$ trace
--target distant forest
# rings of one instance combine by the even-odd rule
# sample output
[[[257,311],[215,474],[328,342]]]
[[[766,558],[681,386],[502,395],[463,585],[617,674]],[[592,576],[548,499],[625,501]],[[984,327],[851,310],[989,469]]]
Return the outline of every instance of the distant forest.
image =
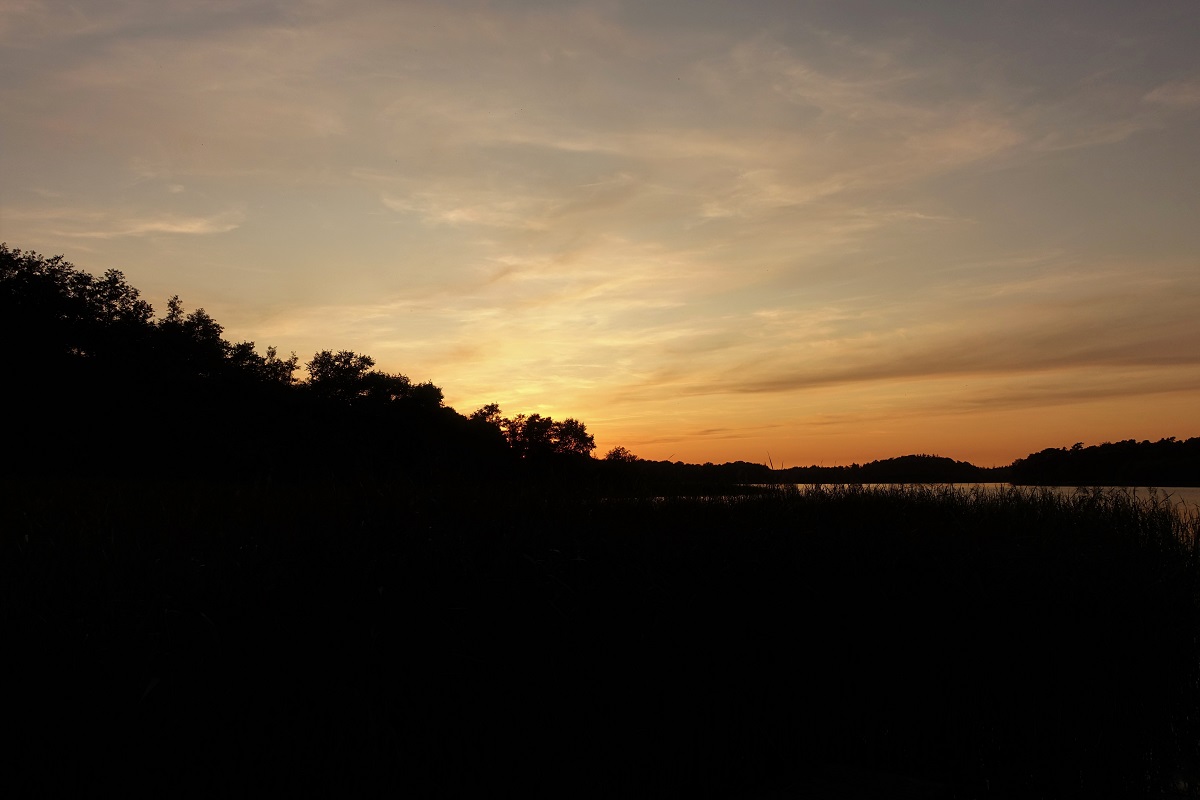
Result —
[[[495,403],[464,415],[445,405],[440,387],[377,369],[371,356],[346,350],[317,352],[305,365],[309,377],[298,380],[299,357],[249,342],[227,342],[223,327],[200,307],[189,312],[178,296],[170,298],[161,317],[117,269],[95,278],[64,259],[11,248],[0,243],[0,330],[9,346],[4,405],[9,429],[4,470],[13,474],[251,477],[269,479],[316,479],[365,473],[423,480],[531,476],[600,480],[617,485],[775,483],[1007,482],[1037,485],[1200,486],[1200,439],[1121,442],[1047,449],[996,469],[929,455],[911,455],[849,466],[776,468],[749,462],[702,465],[643,460],[622,446],[594,459],[595,441],[582,421],[520,414],[507,418]]]

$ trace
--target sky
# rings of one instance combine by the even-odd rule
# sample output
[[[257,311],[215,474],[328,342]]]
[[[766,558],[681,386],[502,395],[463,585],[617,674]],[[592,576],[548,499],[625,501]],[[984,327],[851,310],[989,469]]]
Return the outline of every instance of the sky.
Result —
[[[226,338],[298,353],[347,349],[373,356],[379,368],[438,384],[462,414],[494,401],[505,411],[584,420],[601,454],[617,444],[650,459],[836,465],[922,452],[994,466],[1048,447],[1200,434],[1200,5],[1193,0],[1046,2],[587,0],[582,2],[317,0],[89,0],[82,2],[0,2],[0,238],[12,247],[60,255],[90,273],[119,268],[160,312],[172,294],[224,324]]]

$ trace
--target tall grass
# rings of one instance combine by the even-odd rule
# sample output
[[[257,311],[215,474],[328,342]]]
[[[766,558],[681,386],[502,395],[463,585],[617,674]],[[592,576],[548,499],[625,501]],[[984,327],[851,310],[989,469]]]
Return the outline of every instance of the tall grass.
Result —
[[[366,482],[311,485],[112,482],[0,486],[4,630],[18,659],[26,774],[50,789],[87,790],[104,777],[209,793],[295,788],[342,793],[379,782],[450,796],[504,785],[532,795],[743,795],[816,791],[870,775],[917,782],[928,797],[1195,795],[1200,691],[1200,525],[1161,496],[1087,490],[1067,497],[1044,489],[828,486],[703,497],[655,496],[654,486],[622,498],[560,485],[416,486]]]

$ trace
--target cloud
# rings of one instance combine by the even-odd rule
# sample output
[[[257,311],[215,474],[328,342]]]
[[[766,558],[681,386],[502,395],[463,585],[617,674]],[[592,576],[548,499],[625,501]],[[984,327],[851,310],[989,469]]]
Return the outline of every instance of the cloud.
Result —
[[[1185,369],[1135,368],[1099,372],[1088,370],[1065,370],[1016,384],[1005,384],[988,387],[986,391],[976,390],[951,401],[943,410],[951,413],[964,414],[1005,409],[1036,408],[1101,402],[1105,400],[1171,393],[1200,391],[1200,369]]]
[[[1192,310],[1200,300],[1200,286],[1191,278],[1164,268],[1157,275],[1150,270],[1140,283],[1116,290],[1110,285],[1125,274],[1119,270],[1031,278],[1022,289],[1005,285],[948,290],[944,297],[933,292],[883,313],[876,307],[836,306],[809,310],[774,306],[716,323],[703,334],[658,343],[648,338],[641,348],[643,362],[660,365],[637,381],[626,382],[613,393],[623,402],[644,401],[664,392],[677,396],[801,394],[819,389],[955,377],[1027,379],[1031,375],[1068,370],[1104,371],[1133,369],[1188,370],[1200,365],[1200,357],[1191,343],[1200,339],[1200,324]]]
[[[1173,81],[1160,85],[1144,96],[1146,102],[1178,109],[1189,109],[1200,107],[1200,79]]]
[[[412,194],[406,197],[398,197],[385,193],[380,196],[381,203],[388,209],[399,214],[415,214],[428,223],[458,225],[478,225],[489,227],[523,230],[541,230],[546,226],[531,215],[530,203],[494,196],[489,198],[476,196],[468,199],[452,190],[443,194],[425,191]]]
[[[55,235],[66,237],[84,239],[111,239],[127,237],[140,237],[161,234],[188,235],[203,235],[225,233],[235,230],[241,225],[244,215],[240,212],[233,211],[207,217],[185,217],[181,216],[115,219],[101,227],[94,227],[89,230],[79,230],[63,229],[54,231]]]

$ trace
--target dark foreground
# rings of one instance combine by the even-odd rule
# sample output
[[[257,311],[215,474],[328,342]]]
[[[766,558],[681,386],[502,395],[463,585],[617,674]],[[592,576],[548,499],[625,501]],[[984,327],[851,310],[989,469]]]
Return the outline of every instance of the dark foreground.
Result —
[[[530,486],[419,488],[373,483],[300,486],[142,483],[6,484],[3,491],[3,613],[9,726],[21,739],[5,781],[48,794],[93,794],[107,787],[209,797],[287,792],[346,795],[385,787],[437,795],[794,797],[847,795],[864,787],[881,797],[1197,796],[1199,622],[1196,531],[1169,512],[1098,494],[1069,500],[1029,492],[989,498],[934,490],[773,492],[738,498],[616,499]]]

